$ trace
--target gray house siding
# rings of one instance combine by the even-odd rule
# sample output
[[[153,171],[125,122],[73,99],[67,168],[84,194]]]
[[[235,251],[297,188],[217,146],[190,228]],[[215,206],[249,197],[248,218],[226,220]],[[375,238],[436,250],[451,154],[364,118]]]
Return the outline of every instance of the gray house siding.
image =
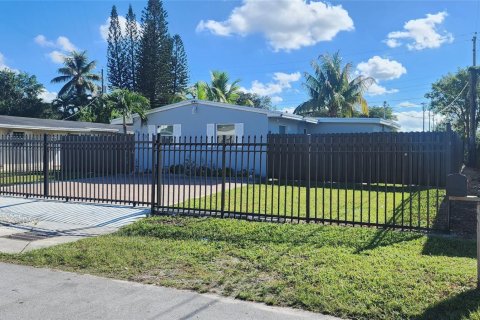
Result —
[[[304,133],[304,130],[307,129],[306,123],[295,120],[281,118],[274,117],[270,118],[269,117],[268,126],[268,132],[272,134],[277,134],[281,133],[280,130],[280,126],[284,126],[285,128],[285,134],[299,134]]]
[[[309,124],[309,133],[315,134],[316,133],[320,134],[323,133],[357,133],[380,132],[393,132],[392,128],[378,123],[325,123],[321,122],[317,124]]]
[[[244,123],[243,136],[266,136],[268,133],[268,120],[267,115],[262,113],[248,112],[240,110],[229,109],[199,104],[182,106],[163,111],[149,114],[146,122],[142,126],[139,118],[134,118],[133,126],[136,133],[148,133],[148,125],[168,125],[181,124],[181,132],[180,136],[185,137],[203,136],[204,140],[207,135],[207,124],[227,124]]]
[[[133,127],[136,133],[145,134],[152,134],[153,125],[155,129],[160,125],[180,125],[180,139],[197,137],[197,141],[200,141],[200,136],[205,142],[207,137],[207,126],[221,124],[243,124],[243,135],[245,140],[250,136],[253,142],[253,137],[257,136],[257,143],[262,136],[264,142],[268,134],[269,122],[267,115],[263,113],[249,112],[199,104],[193,104],[191,105],[181,106],[167,110],[149,114],[146,121],[142,124],[140,118],[134,118]],[[252,159],[247,159],[246,153],[243,154],[243,163],[241,158],[242,154],[239,152],[236,158],[231,159],[228,165],[233,168],[236,164],[237,170],[255,169],[258,173],[262,165],[262,171],[265,172],[266,161],[256,158],[254,164]],[[197,157],[195,165],[200,166],[217,167],[221,166],[221,156],[217,156],[217,152],[216,148],[210,152],[204,152]],[[151,164],[149,151],[136,151],[136,165],[139,170],[151,170]],[[174,155],[172,150],[168,159],[164,155],[163,162],[164,167],[168,167],[175,164],[183,164],[194,160],[183,158],[184,154],[181,151]],[[237,141],[241,142],[241,137],[239,136]]]

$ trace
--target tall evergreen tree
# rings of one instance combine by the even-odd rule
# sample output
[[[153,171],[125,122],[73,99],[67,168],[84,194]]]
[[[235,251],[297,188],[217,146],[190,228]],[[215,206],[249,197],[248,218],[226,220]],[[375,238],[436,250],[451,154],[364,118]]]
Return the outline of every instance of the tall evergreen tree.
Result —
[[[171,96],[171,60],[172,42],[168,34],[167,15],[160,0],[149,0],[145,9],[142,14],[142,34],[139,47],[137,80],[138,82],[138,91],[148,98],[152,107],[157,107],[169,103]]]
[[[119,88],[125,88],[126,81],[126,69],[125,56],[123,48],[123,38],[116,6],[114,5],[111,11],[109,30],[107,42],[108,42],[107,55],[108,80],[110,89]]]
[[[188,71],[187,58],[184,47],[183,42],[180,36],[177,34],[172,37],[172,62],[171,60],[172,68],[172,88],[171,94],[174,96],[186,90],[189,78]]]
[[[137,27],[136,15],[134,13],[131,5],[130,4],[126,17],[125,48],[124,48],[126,64],[126,76],[125,83],[127,88],[132,91],[137,91],[137,72],[138,64],[137,60],[139,40],[139,31]]]

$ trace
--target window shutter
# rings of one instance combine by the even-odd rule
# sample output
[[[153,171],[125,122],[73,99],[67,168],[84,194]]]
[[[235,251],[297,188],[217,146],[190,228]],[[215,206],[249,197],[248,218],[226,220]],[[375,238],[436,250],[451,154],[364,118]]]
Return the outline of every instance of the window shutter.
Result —
[[[242,139],[244,135],[244,123],[235,123],[234,128],[235,126],[235,134],[237,140],[238,138],[238,142],[242,142]]]
[[[151,135],[155,135],[156,133],[156,126],[154,125],[148,125],[148,131],[149,139],[153,136]]]
[[[208,142],[214,142],[216,141],[215,136],[215,124],[207,124],[207,136]]]
[[[181,137],[181,124],[174,124],[173,127],[173,135],[175,139],[175,141],[179,142]]]

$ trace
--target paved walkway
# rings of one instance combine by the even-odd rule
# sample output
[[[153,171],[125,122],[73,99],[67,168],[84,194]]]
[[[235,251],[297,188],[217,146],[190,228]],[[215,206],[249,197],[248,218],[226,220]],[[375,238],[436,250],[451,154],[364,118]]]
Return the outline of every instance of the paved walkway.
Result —
[[[6,264],[0,263],[0,272],[2,279],[0,286],[0,320],[19,319],[106,319],[158,319],[181,320],[192,319],[203,320],[245,320],[249,319],[276,320],[313,319],[333,320],[337,318],[285,308],[269,307],[262,304],[247,302],[211,295],[205,295],[187,291],[128,282],[58,271]]]
[[[143,208],[114,205],[79,203],[37,199],[30,199],[1,196],[0,201],[0,252],[11,253],[19,253],[35,249],[78,240],[85,237],[90,237],[113,232],[122,226],[133,222],[140,218],[145,217],[149,209]],[[13,235],[32,231],[43,236],[38,240],[30,241],[28,238],[21,240]]]

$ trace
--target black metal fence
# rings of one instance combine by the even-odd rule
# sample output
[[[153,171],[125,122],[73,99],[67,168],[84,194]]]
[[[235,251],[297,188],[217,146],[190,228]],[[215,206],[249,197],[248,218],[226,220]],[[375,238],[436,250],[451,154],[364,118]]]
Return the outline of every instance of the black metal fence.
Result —
[[[20,138],[0,136],[0,194],[52,198],[57,199],[130,204],[151,206],[152,213],[226,217],[261,221],[334,223],[429,230],[447,228],[448,218],[444,203],[444,183],[447,173],[460,171],[462,149],[457,136],[450,132],[412,134],[392,133],[297,136],[270,135],[266,138],[251,137],[218,143],[203,137],[186,137],[178,139],[145,135],[46,136],[31,136]]]
[[[138,205],[151,205],[151,192],[153,180],[151,172],[152,164],[152,138],[146,135],[118,135],[31,135],[22,137],[0,136],[0,194],[33,197],[42,197],[56,199],[114,203]]]

